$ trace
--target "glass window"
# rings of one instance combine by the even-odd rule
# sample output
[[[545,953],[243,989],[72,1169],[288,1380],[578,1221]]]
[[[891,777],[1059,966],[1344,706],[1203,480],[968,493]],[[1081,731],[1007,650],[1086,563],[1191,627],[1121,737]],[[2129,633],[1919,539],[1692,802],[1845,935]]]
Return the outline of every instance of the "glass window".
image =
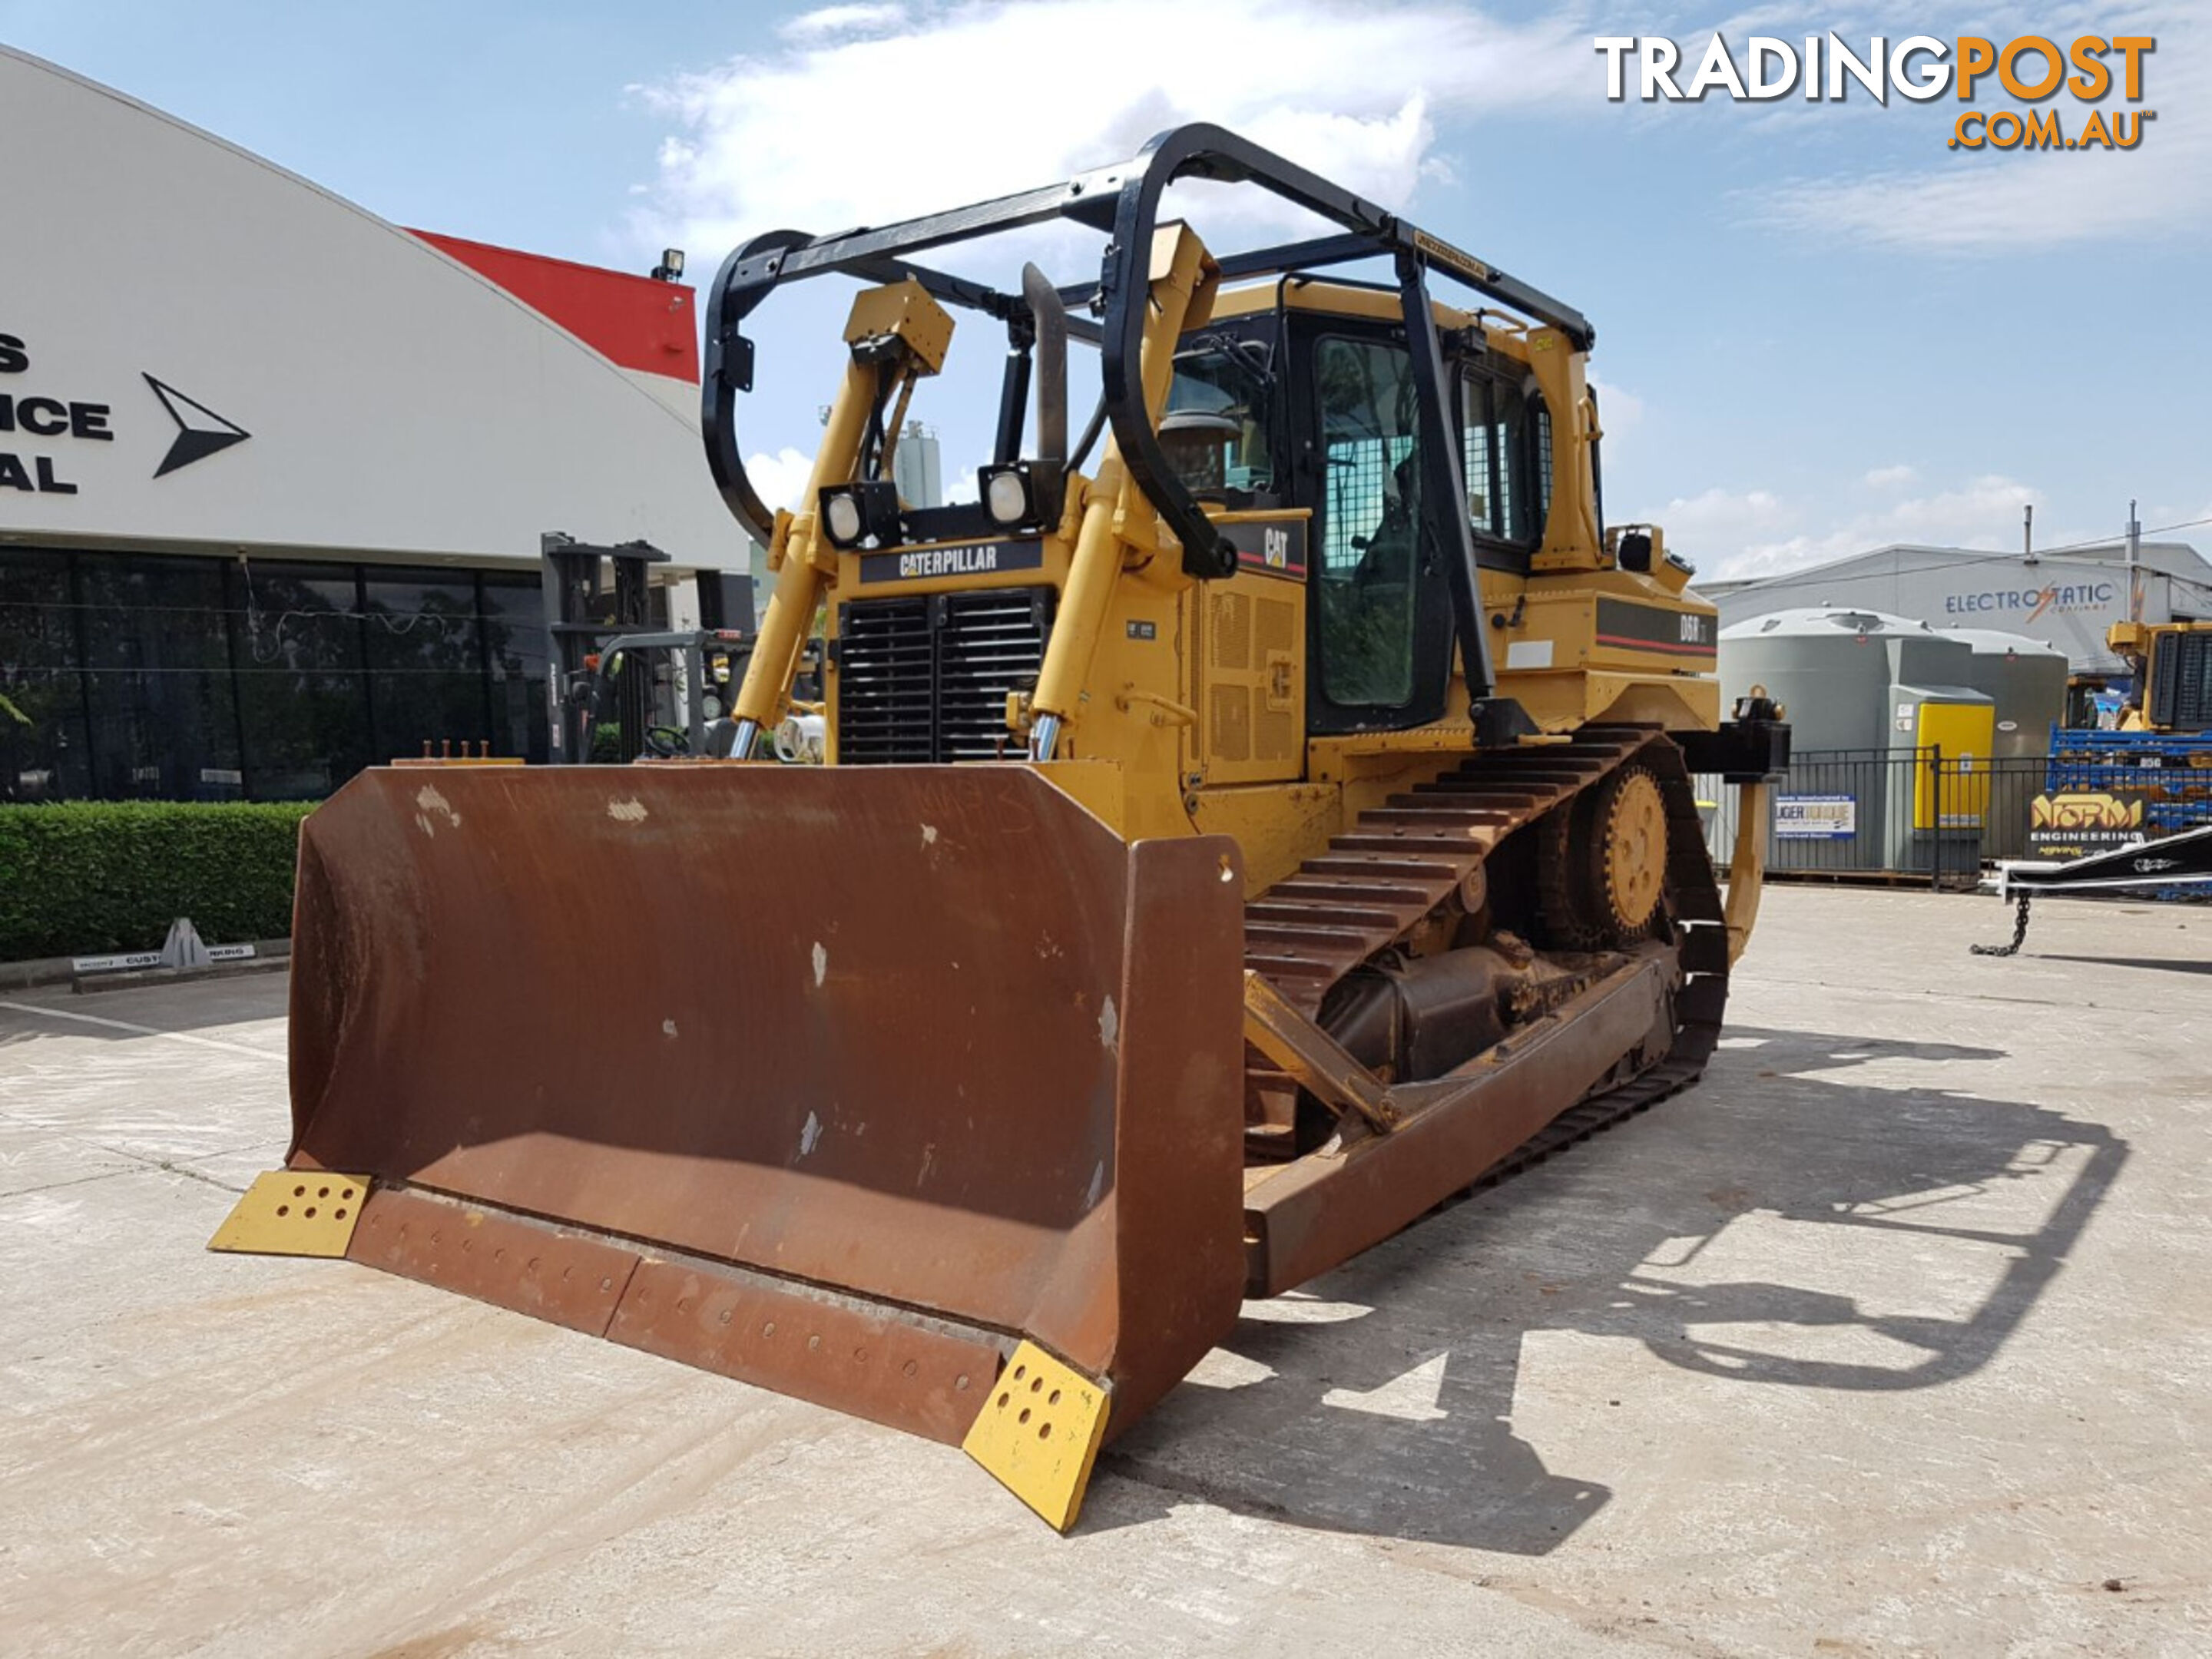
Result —
[[[70,602],[69,556],[57,551],[0,549],[0,801],[21,802],[80,798],[90,793],[90,764],[82,679],[77,672],[76,613]]]
[[[67,556],[62,553],[23,550],[0,550],[0,673],[30,669],[77,666],[75,617],[71,605]]]
[[[1493,485],[1490,403],[1493,390],[1487,380],[1469,376],[1462,378],[1462,436],[1463,475],[1471,526],[1478,536],[1498,536],[1498,495]]]
[[[364,570],[364,630],[376,756],[380,760],[422,754],[425,742],[440,752],[446,742],[472,744],[490,737],[483,677],[483,631],[477,609],[476,583],[472,573],[368,568]]]
[[[1534,415],[1534,464],[1538,515],[1535,533],[1540,534],[1550,507],[1553,487],[1551,445],[1551,419],[1549,411],[1540,397],[1531,398]]]
[[[1528,475],[1525,447],[1527,440],[1527,406],[1514,387],[1497,384],[1492,386],[1490,425],[1492,451],[1497,458],[1498,533],[1510,542],[1532,542],[1540,532],[1540,524],[1531,514],[1529,495],[1525,482]]]
[[[214,559],[96,554],[78,560],[79,593],[84,606],[85,668],[96,672],[133,670],[157,672],[226,671],[228,666],[228,643],[221,563]]]
[[[222,565],[212,558],[84,555],[77,560],[77,587],[82,604],[86,692],[94,738],[92,792],[103,799],[236,799],[242,793],[238,723],[231,675]]]
[[[482,576],[482,627],[490,672],[490,736],[495,753],[543,763],[549,758],[548,709],[549,644],[541,577],[534,573],[485,571]]]
[[[363,766],[420,752],[422,743],[491,741],[495,752],[542,762],[547,757],[547,641],[538,573],[367,566],[336,562],[76,552],[13,546],[0,550],[0,802],[82,799],[287,799],[324,798]],[[654,624],[665,627],[665,593],[656,589],[648,609]]]
[[[1169,461],[1185,486],[1198,496],[1249,495],[1273,489],[1273,452],[1268,417],[1271,403],[1268,349],[1261,342],[1228,339],[1218,344],[1179,351],[1159,436]]]
[[[28,802],[82,799],[92,794],[90,760],[82,677],[74,671],[29,668],[12,669],[0,662],[0,802]]]
[[[237,669],[240,715],[252,793],[261,799],[316,799],[328,794],[372,759],[356,586],[352,566],[257,562],[228,568],[233,605],[239,612]]]
[[[1416,395],[1410,360],[1403,346],[1330,337],[1318,343],[1316,372],[1326,477],[1320,568],[1316,574],[1324,696],[1337,706],[1402,708],[1414,694],[1414,631],[1421,554]]]

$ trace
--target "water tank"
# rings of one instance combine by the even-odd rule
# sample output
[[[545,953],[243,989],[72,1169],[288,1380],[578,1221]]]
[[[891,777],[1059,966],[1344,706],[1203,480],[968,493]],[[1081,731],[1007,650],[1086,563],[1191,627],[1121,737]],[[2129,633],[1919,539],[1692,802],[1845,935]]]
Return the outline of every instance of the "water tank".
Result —
[[[1758,685],[1789,711],[1794,750],[1802,753],[1885,749],[1890,745],[1882,709],[1884,690],[1893,677],[1881,637],[1889,629],[1915,626],[1877,612],[1790,609],[1734,624],[1719,632],[1718,663],[1724,707]]]
[[[1794,764],[1777,792],[1770,867],[1812,871],[1971,871],[1978,866],[1978,833],[1987,796],[1987,763],[1993,749],[1996,700],[1972,683],[1973,647],[1913,620],[1869,610],[1826,606],[1783,611],[1734,624],[1720,631],[1719,665],[1724,702],[1760,687],[1784,708],[1793,729]]]
[[[1994,755],[2000,758],[2023,757],[2039,760],[2048,753],[2050,728],[2063,716],[2069,671],[2068,653],[2045,641],[2001,631],[1973,629],[1944,629],[1939,634],[1966,642],[1972,651],[1964,683],[1991,696],[1995,705]]]

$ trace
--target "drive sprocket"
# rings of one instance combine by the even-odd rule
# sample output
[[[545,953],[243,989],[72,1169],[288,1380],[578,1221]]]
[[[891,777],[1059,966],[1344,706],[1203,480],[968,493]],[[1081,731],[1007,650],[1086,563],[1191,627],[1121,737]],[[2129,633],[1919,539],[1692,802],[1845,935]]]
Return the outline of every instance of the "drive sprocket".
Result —
[[[1662,911],[1668,852],[1667,811],[1658,777],[1646,766],[1623,766],[1551,813],[1544,823],[1542,905],[1547,933],[1556,947],[1579,950],[1612,949],[1650,934]]]

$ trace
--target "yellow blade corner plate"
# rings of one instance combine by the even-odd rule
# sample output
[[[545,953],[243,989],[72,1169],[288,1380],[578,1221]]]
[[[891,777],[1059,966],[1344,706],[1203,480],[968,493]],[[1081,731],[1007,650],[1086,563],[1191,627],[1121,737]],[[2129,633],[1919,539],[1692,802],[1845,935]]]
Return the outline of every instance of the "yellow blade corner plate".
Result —
[[[1066,1533],[1076,1519],[1104,1431],[1110,1400],[1104,1388],[1025,1340],[1006,1366],[962,1443],[964,1451],[1055,1529]]]
[[[345,1255],[371,1184],[367,1177],[327,1171],[282,1170],[258,1176],[208,1243],[212,1251],[340,1258]]]

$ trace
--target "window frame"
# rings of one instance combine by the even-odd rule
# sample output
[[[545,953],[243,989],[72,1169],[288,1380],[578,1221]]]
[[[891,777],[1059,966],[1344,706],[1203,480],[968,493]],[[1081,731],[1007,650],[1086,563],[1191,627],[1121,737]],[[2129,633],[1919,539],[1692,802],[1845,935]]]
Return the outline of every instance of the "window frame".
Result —
[[[1403,326],[1323,314],[1292,313],[1285,354],[1304,371],[1289,376],[1293,404],[1285,428],[1297,445],[1289,475],[1295,504],[1312,510],[1307,593],[1307,729],[1311,737],[1413,729],[1441,720],[1447,709],[1453,675],[1455,636],[1449,586],[1427,517],[1423,515],[1414,575],[1412,692],[1407,701],[1396,705],[1340,703],[1328,696],[1319,590],[1328,531],[1326,444],[1318,369],[1323,343],[1334,339],[1410,353]]]
[[[1470,392],[1480,386],[1485,393],[1484,422],[1488,457],[1492,524],[1486,526],[1469,519],[1480,567],[1525,576],[1530,572],[1532,557],[1542,542],[1550,494],[1547,447],[1537,442],[1537,434],[1550,415],[1524,368],[1507,358],[1508,366],[1522,372],[1510,376],[1489,366],[1483,358],[1469,358],[1459,363],[1456,413],[1464,467]],[[1506,398],[1518,403],[1520,419],[1514,430],[1521,435],[1510,457],[1501,456],[1499,409]],[[1514,501],[1528,502],[1531,528],[1520,538],[1506,533],[1507,510]]]

